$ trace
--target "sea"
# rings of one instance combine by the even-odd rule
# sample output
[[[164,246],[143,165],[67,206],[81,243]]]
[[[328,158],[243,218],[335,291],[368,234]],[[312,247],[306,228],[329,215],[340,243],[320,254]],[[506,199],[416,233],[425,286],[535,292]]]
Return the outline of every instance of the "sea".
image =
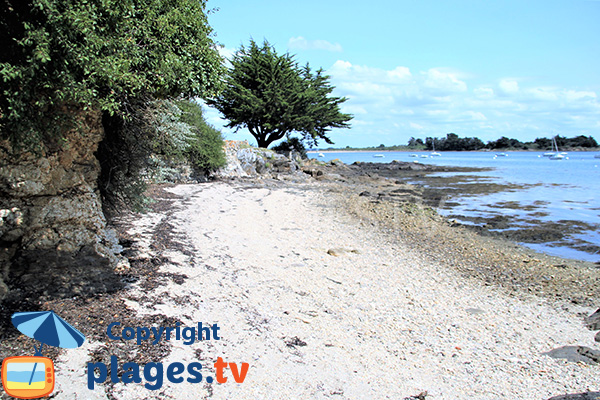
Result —
[[[462,196],[458,195],[449,202],[450,206],[437,210],[443,215],[490,218],[500,213],[519,221],[538,221],[560,223],[567,221],[583,222],[587,228],[559,242],[521,243],[537,251],[561,257],[596,262],[600,261],[599,251],[582,251],[574,244],[584,242],[600,247],[600,158],[594,158],[599,152],[570,152],[561,160],[552,160],[544,156],[542,152],[520,151],[503,153],[497,152],[442,152],[440,157],[432,157],[429,152],[323,152],[321,157],[318,152],[309,152],[309,158],[316,158],[322,161],[338,159],[347,164],[357,162],[390,162],[394,160],[448,166],[486,168],[491,170],[463,173],[464,172],[436,173],[441,176],[464,174],[480,176],[483,181],[506,185],[506,190],[494,193]],[[511,207],[499,207],[498,204],[507,204]]]

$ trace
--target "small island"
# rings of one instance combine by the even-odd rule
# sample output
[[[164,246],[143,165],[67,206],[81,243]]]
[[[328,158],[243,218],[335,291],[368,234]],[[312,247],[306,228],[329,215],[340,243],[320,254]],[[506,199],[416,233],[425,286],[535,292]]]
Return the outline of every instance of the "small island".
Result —
[[[525,142],[512,138],[502,137],[496,140],[485,143],[480,139],[476,137],[461,137],[454,133],[448,133],[445,138],[439,138],[427,137],[424,142],[422,139],[411,137],[408,141],[407,145],[390,145],[380,144],[379,146],[363,147],[353,147],[347,146],[343,148],[339,148],[331,147],[319,149],[312,149],[308,151],[420,151],[429,151],[433,150],[442,151],[494,151],[498,150],[507,151],[545,151],[552,150],[553,146],[553,138],[537,138],[533,141]],[[559,148],[566,151],[599,151],[600,147],[595,139],[591,136],[587,136],[581,135],[569,138],[558,135],[554,137]]]

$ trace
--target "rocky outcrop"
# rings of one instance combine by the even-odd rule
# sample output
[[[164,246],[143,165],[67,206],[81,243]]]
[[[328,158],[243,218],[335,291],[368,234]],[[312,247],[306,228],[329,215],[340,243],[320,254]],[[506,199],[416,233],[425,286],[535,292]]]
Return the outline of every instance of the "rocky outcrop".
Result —
[[[215,173],[216,178],[228,178],[253,177],[263,175],[269,175],[276,176],[280,174],[296,173],[300,174],[300,165],[301,161],[292,156],[288,157],[270,150],[262,148],[251,147],[247,141],[234,141],[226,140],[224,146],[226,156],[227,165]]]
[[[118,243],[115,237],[106,231],[106,220],[103,214],[97,184],[100,166],[94,154],[103,136],[100,112],[80,112],[77,118],[76,128],[66,132],[60,144],[46,144],[37,152],[14,152],[8,142],[0,142],[0,264],[3,268],[0,277],[0,300],[6,296],[8,289],[6,283],[10,278],[15,288],[27,284],[20,278],[32,275],[32,267],[40,274],[36,279],[50,281],[52,259],[60,260],[61,269],[68,269],[68,259],[82,267],[79,257],[69,256],[83,251],[86,256],[83,262],[92,263],[93,254],[101,265],[105,265],[110,261],[116,261],[115,254],[118,250]]]

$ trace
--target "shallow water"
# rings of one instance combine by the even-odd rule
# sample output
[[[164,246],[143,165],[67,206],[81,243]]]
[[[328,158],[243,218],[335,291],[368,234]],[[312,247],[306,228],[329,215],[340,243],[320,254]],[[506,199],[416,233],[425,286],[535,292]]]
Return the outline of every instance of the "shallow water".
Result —
[[[327,161],[338,158],[348,165],[356,161],[371,162],[390,162],[394,160],[439,165],[490,168],[494,169],[479,172],[457,173],[439,173],[432,176],[448,177],[462,174],[484,178],[488,183],[509,184],[511,189],[488,194],[469,194],[459,195],[451,199],[450,205],[439,209],[443,215],[463,216],[465,224],[477,217],[488,218],[497,215],[509,217],[519,225],[531,225],[544,223],[578,224],[583,221],[587,225],[577,233],[572,235],[565,241],[538,243],[522,243],[536,250],[563,257],[594,261],[600,261],[600,254],[592,248],[600,246],[600,235],[597,230],[600,225],[600,159],[593,157],[599,153],[589,152],[572,152],[567,155],[568,159],[560,160],[552,160],[542,156],[543,152],[508,152],[506,157],[496,156],[494,152],[443,152],[441,157],[429,157],[430,152],[334,152],[322,154],[326,157],[318,157],[317,153],[310,153],[309,157]],[[410,157],[410,154],[428,155],[428,158]],[[372,157],[380,153],[385,157]],[[422,183],[416,178],[413,183]]]

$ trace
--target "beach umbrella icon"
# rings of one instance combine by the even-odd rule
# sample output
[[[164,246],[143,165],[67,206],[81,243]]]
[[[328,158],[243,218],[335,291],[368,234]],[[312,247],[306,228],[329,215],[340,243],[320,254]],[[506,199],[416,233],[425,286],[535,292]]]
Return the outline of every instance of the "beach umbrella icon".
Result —
[[[52,311],[43,311],[39,312],[19,312],[12,315],[11,320],[14,326],[22,333],[42,343],[38,349],[34,344],[35,356],[42,356],[42,348],[44,344],[56,347],[65,348],[76,348],[82,345],[85,340],[85,336],[80,332],[57,315]]]
[[[65,348],[76,348],[82,345],[85,340],[85,336],[57,315],[52,311],[43,311],[41,312],[19,312],[12,315],[11,320],[14,326],[22,333],[29,337],[33,338],[41,343],[37,349],[34,344],[35,356],[42,356],[42,349],[44,344],[56,347]],[[33,363],[33,369],[29,378],[29,385],[31,385],[33,380],[38,363]]]

